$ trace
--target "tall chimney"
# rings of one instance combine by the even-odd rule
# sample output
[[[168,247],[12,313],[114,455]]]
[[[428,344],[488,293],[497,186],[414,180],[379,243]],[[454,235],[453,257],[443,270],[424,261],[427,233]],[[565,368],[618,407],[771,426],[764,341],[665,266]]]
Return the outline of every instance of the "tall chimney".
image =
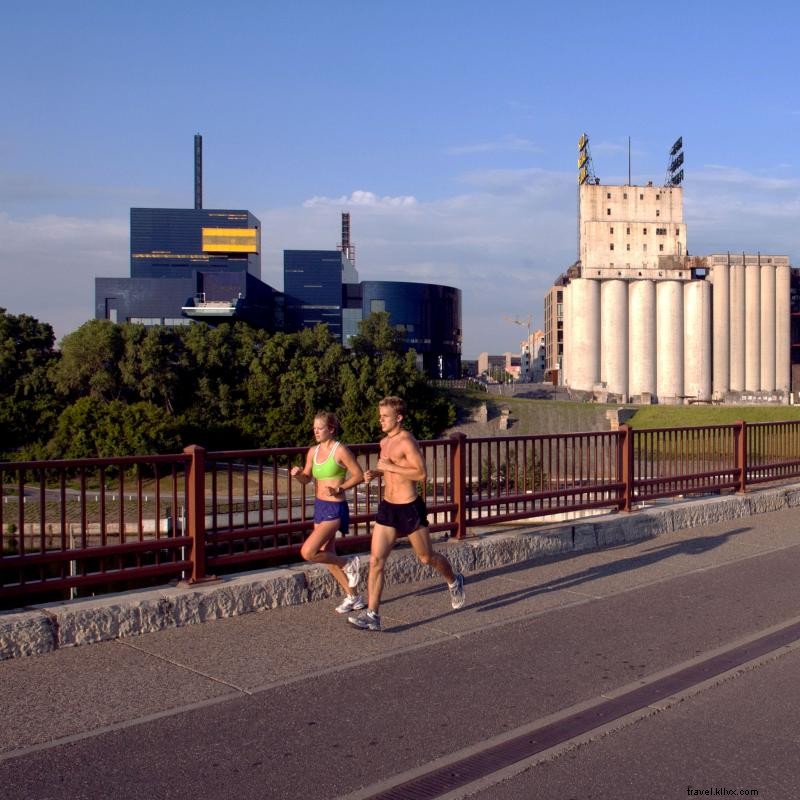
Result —
[[[348,258],[350,258],[350,251],[351,247],[350,238],[350,216],[349,212],[342,212],[341,217],[341,249],[343,254]]]
[[[202,137],[199,133],[194,136],[194,174],[195,202],[194,206],[196,210],[202,209]]]

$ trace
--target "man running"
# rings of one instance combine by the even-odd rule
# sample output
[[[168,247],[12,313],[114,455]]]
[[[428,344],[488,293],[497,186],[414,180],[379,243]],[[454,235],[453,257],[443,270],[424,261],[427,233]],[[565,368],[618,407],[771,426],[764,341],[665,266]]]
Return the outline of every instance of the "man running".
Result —
[[[385,397],[379,404],[379,415],[381,430],[385,435],[380,444],[380,455],[376,469],[364,471],[364,477],[367,482],[382,476],[384,483],[384,497],[379,504],[375,523],[373,527],[368,582],[368,609],[348,617],[350,623],[362,629],[379,631],[381,627],[379,609],[384,583],[384,570],[386,561],[398,537],[407,536],[419,561],[437,570],[447,582],[453,609],[461,608],[465,601],[463,574],[454,572],[448,558],[433,550],[431,541],[425,503],[417,492],[417,482],[427,480],[427,469],[417,440],[401,426],[406,413],[406,402],[398,397]]]

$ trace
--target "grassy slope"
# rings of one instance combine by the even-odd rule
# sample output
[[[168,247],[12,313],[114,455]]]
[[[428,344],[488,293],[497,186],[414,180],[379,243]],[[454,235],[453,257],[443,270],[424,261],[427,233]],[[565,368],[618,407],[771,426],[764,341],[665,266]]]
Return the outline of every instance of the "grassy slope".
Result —
[[[693,405],[691,406],[644,406],[639,408],[636,414],[629,422],[632,427],[641,428],[678,427],[723,424],[728,424],[741,420],[748,422],[770,422],[794,420],[800,420],[800,406],[709,406]]]
[[[605,413],[618,407],[611,405],[505,397],[465,390],[451,392],[450,396],[458,410],[458,424],[446,433],[458,430],[471,436],[503,435],[507,432],[499,429],[500,408],[504,406],[509,407],[512,424],[507,433],[521,435],[609,430],[610,425]],[[711,406],[698,404],[689,406],[640,406],[628,423],[636,428],[678,427],[701,425],[728,424],[742,419],[749,422],[800,420],[800,406]],[[486,424],[468,421],[473,409],[482,403],[487,403],[489,420]]]

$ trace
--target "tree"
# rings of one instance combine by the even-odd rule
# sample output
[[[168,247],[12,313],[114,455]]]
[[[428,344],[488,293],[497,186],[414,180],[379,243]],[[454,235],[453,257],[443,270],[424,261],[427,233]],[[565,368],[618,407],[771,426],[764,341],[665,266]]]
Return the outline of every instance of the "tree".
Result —
[[[84,323],[80,328],[64,337],[61,343],[61,358],[53,371],[53,378],[57,391],[69,401],[86,396],[102,400],[118,399],[124,393],[120,369],[125,353],[125,340],[122,326],[107,320],[94,319]]]
[[[11,315],[0,307],[0,447],[9,452],[30,443],[46,439],[51,432],[60,409],[51,383],[49,370],[58,360],[58,354],[54,348],[55,337],[51,326],[27,315]]]
[[[455,422],[455,408],[443,395],[431,387],[416,365],[415,351],[403,352],[402,337],[390,324],[388,313],[380,312],[371,315],[359,325],[359,334],[352,339],[353,349],[346,367],[341,371],[340,382],[341,400],[340,419],[349,441],[372,441],[381,434],[377,416],[377,404],[385,396],[396,395],[406,400],[409,410],[406,425],[419,438],[433,438]]]
[[[175,422],[166,411],[148,403],[140,402],[129,404],[119,400],[107,402],[91,397],[83,397],[65,409],[59,417],[55,433],[45,450],[47,458],[73,459],[178,452],[182,449]]]

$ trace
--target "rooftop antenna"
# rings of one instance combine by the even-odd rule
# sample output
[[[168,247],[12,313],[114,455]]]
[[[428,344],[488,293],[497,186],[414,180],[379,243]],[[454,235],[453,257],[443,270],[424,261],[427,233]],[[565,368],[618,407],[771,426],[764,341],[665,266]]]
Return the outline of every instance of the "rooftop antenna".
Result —
[[[349,261],[355,265],[355,246],[351,243],[350,234],[350,212],[342,212],[341,219],[341,243],[338,248]]]
[[[629,135],[628,140],[628,186],[632,185],[631,178],[631,138]]]
[[[669,160],[665,182],[665,186],[670,187],[677,187],[683,182],[684,174],[682,167],[684,162],[683,144],[681,135],[675,142],[671,148],[669,154]]]
[[[581,233],[580,228],[581,221],[580,216],[580,186],[587,184],[599,184],[599,179],[595,176],[589,147],[589,138],[587,134],[583,133],[580,138],[578,144],[578,150],[579,154],[577,163],[578,169],[578,204],[577,223],[578,227],[577,246],[578,249],[577,260],[580,261],[580,237]]]
[[[202,209],[202,137],[199,133],[194,135],[194,178],[195,200],[194,206],[196,210]]]

